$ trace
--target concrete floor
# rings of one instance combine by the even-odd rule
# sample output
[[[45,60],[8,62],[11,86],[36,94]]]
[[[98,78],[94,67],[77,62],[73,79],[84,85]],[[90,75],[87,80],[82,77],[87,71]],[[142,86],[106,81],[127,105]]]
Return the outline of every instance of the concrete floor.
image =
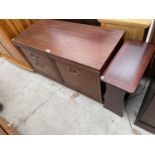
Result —
[[[17,130],[21,134],[55,134],[109,134],[113,134],[118,135],[123,134],[150,134],[150,133],[134,125],[134,122],[142,100],[144,96],[146,89],[145,89],[143,94],[131,99],[128,104],[126,111],[124,111],[124,115],[122,118],[103,108],[103,105],[87,97],[72,90],[61,85],[38,74],[29,72],[22,69],[8,62],[2,58],[0,58],[0,100],[4,105],[4,110],[0,114],[9,121],[13,123],[13,125]],[[142,80],[138,88],[136,93],[142,92],[145,81],[146,80]],[[148,86],[148,80],[145,85]]]

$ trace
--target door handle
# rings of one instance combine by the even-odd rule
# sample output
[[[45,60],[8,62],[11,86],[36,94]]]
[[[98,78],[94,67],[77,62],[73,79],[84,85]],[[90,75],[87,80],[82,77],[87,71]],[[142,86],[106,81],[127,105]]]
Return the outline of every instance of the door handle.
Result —
[[[69,74],[70,73],[74,75],[77,76],[81,73],[77,70],[73,70],[72,68],[68,67]]]
[[[33,60],[35,60],[39,58],[38,54],[37,56],[36,56],[31,53],[30,55]]]

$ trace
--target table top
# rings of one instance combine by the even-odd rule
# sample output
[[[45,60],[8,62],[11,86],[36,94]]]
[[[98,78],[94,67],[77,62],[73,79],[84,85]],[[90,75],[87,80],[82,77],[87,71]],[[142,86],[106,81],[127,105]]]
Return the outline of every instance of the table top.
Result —
[[[21,34],[14,38],[13,42],[17,45],[32,47],[32,48],[40,50],[42,52],[47,52],[53,55],[87,66],[96,70],[100,71],[106,63],[108,59],[113,53],[118,43],[124,35],[124,31],[118,30],[107,30],[100,27],[87,25],[83,24],[74,23],[55,20],[40,20],[22,32]]]
[[[122,25],[130,26],[139,27],[148,28],[149,27],[151,23],[151,19],[98,19],[98,21],[102,23],[102,22],[105,23],[117,24]]]
[[[133,93],[136,89],[139,83],[139,82],[143,75],[150,62],[155,51],[155,47],[154,45],[150,45],[146,43],[142,43],[137,41],[126,41],[121,48],[104,72],[103,75],[102,77],[101,75],[101,80],[105,82],[115,86],[128,92]]]

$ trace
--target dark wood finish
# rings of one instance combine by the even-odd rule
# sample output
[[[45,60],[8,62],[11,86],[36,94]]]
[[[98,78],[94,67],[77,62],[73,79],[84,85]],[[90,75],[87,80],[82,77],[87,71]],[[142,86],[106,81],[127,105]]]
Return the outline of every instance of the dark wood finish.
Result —
[[[15,38],[14,43],[34,48],[34,49],[38,49],[41,51],[46,52],[46,51],[53,55],[84,65],[94,69],[98,71],[100,71],[106,62],[108,57],[111,55],[115,47],[123,36],[124,32],[119,30],[105,30],[101,28],[94,26],[87,25],[68,22],[52,20],[42,20],[38,22],[37,22],[23,32]]]
[[[134,93],[147,67],[148,67],[153,55],[155,51],[155,46],[153,45],[147,45],[149,44],[133,41],[128,41],[124,43],[124,44],[111,62],[110,64],[102,75],[100,80],[106,83],[105,105],[105,107],[112,111],[120,116],[122,116],[124,104],[123,98],[126,92],[130,93]],[[120,92],[122,92],[121,96]]]
[[[147,92],[145,96],[141,107],[136,119],[135,124],[140,127],[146,130],[155,134],[155,82],[153,79],[152,82],[151,82]]]
[[[107,109],[111,111],[120,116],[123,116],[124,104],[125,96],[126,92],[124,90],[120,89],[117,88],[117,87],[107,84],[106,85],[106,92],[104,96],[105,101],[104,106]]]
[[[87,25],[61,21],[51,20],[40,20],[24,31],[20,35],[16,37],[13,41],[18,47],[22,49],[25,55],[37,72],[38,72],[46,76],[45,71],[49,74],[54,66],[62,79],[61,83],[78,91],[102,103],[102,95],[101,88],[100,75],[117,51],[122,42],[124,32],[119,30],[105,30],[99,27]],[[47,59],[52,60],[53,66],[46,70],[42,70],[31,57],[28,51],[23,50],[23,48],[27,48],[32,51],[31,55],[39,53],[47,57],[41,58],[41,59],[36,56],[40,63]]]
[[[147,74],[150,78],[155,79],[155,53],[154,55],[151,62],[147,72]]]
[[[98,19],[59,19],[57,20],[61,20],[65,21],[78,23],[90,25],[100,26],[100,23],[96,20]]]
[[[61,82],[62,80],[60,73],[59,73],[55,64],[54,60],[50,59],[47,57],[47,53],[44,53],[37,50],[25,48],[23,47],[21,47],[21,48],[23,52],[26,56],[29,61],[32,65],[34,67],[35,71],[40,73],[43,74],[49,78],[53,79],[57,81]]]
[[[15,128],[13,128],[11,124],[7,122],[4,118],[0,117],[0,134],[5,135],[18,135],[18,133]]]
[[[148,44],[139,42],[132,41],[129,41],[125,42],[119,51],[116,56],[112,61],[104,73],[104,80],[105,82],[115,86],[128,92],[133,93],[136,89],[140,80],[149,64],[155,50],[155,46],[154,45],[150,45],[150,47]]]
[[[92,70],[82,66],[78,65],[74,63],[58,59],[54,61],[56,62],[56,63],[60,72],[61,72],[62,77],[66,85],[71,87],[76,90],[81,92],[86,95],[92,98],[97,100],[99,97],[100,92],[98,88],[98,84],[97,77],[99,74],[93,71]]]

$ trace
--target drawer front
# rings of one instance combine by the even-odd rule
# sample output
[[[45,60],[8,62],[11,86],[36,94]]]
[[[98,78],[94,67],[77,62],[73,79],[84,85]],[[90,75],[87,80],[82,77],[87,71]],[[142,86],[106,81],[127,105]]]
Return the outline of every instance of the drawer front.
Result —
[[[59,71],[58,71],[55,63],[53,59],[50,59],[45,55],[38,53],[40,52],[28,50],[24,48],[21,48],[23,52],[32,65],[36,71],[37,72],[38,72],[49,78],[59,81],[62,81],[61,75],[60,75]]]
[[[61,73],[63,79],[66,85],[78,91],[83,93],[88,96],[94,99],[97,99],[98,101],[99,96],[98,91],[97,76],[96,72],[89,71],[85,69],[82,67],[80,67],[75,64],[68,62],[60,60],[55,60],[56,63]]]

